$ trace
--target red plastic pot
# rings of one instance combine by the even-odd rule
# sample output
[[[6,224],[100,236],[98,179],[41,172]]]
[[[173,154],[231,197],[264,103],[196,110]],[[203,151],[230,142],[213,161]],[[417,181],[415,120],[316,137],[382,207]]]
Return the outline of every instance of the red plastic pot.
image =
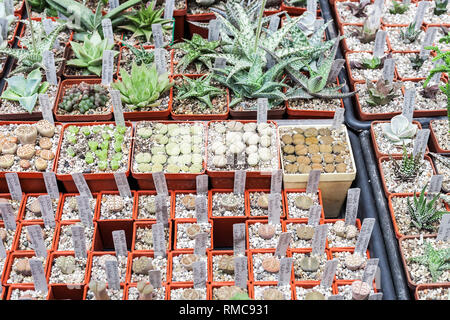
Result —
[[[441,147],[437,139],[436,133],[434,132],[433,127],[433,122],[436,120],[431,120],[429,125],[430,131],[430,144],[431,150],[437,153],[442,153],[449,154],[450,152],[450,150],[441,148]]]
[[[47,265],[46,273],[47,281],[52,287],[57,288],[65,294],[63,296],[71,297],[72,295],[77,296],[84,291],[84,286],[88,283],[88,275],[89,267],[91,263],[91,259],[89,253],[86,262],[85,271],[85,275],[82,283],[49,283],[50,281],[53,262],[56,258],[63,256],[74,256],[74,251],[61,251],[57,252],[53,252],[50,256]],[[66,294],[67,292],[71,292],[73,289],[73,293]],[[81,292],[76,292],[79,290]]]
[[[173,191],[172,195],[173,199],[172,205],[171,216],[172,221],[176,220],[179,221],[189,221],[194,218],[195,218],[195,211],[194,214],[191,218],[178,218],[177,219],[176,214],[177,196],[192,194],[192,195],[196,196],[197,194],[196,190],[175,190],[177,191]],[[208,202],[208,207],[209,205],[209,200]],[[207,195],[206,195],[204,196],[209,196]]]
[[[44,223],[42,222],[36,222],[26,221],[28,222],[23,222],[19,224],[16,230],[16,236],[11,251],[16,252],[22,252],[32,254],[36,253],[35,252],[35,251],[31,249],[27,250],[21,250],[20,247],[20,242],[21,234],[23,233],[27,234],[27,227],[30,226],[34,225],[38,225],[42,228],[44,228]],[[59,229],[59,222],[57,222],[53,232],[54,232],[53,235],[51,243],[51,247],[46,249],[48,257],[54,250],[55,252],[55,241],[58,229]]]
[[[138,190],[135,194],[135,205],[133,214],[133,218],[136,222],[145,221],[156,221],[156,217],[155,219],[149,219],[140,217],[139,212],[139,206],[140,196],[152,195],[156,196],[157,194],[156,190],[150,191],[146,191]],[[169,221],[173,219],[173,215],[172,211],[174,211],[174,201],[173,191],[168,191],[170,199],[170,208],[168,208],[169,212]]]
[[[14,290],[25,291],[29,290],[34,291],[35,289],[34,285],[27,285],[17,284],[13,284],[7,289],[9,290],[4,289],[2,295],[5,297],[1,299],[4,300],[13,300],[11,297]],[[43,300],[50,300],[50,289],[46,296],[46,299]]]
[[[112,251],[92,251],[87,255],[89,256],[88,263],[88,267],[86,273],[86,287],[88,287],[88,285],[91,280],[92,275],[93,273],[93,269],[94,257],[99,256],[113,255],[113,256],[117,257],[117,256],[116,252]],[[124,278],[124,282],[120,281],[120,285],[123,286],[126,284],[127,280],[127,274],[129,270],[128,268],[131,257],[131,253],[127,253],[126,265],[125,269],[126,267]],[[119,270],[119,277],[121,277],[121,273]]]
[[[15,259],[28,258],[30,259],[36,257],[35,253],[34,252],[26,251],[22,251],[20,252],[12,252],[9,254],[8,259],[5,263],[5,266],[2,279],[2,284],[7,288],[14,284],[30,285],[34,285],[34,283],[32,282],[10,283],[7,282],[10,276],[14,262]],[[45,260],[43,266],[47,281],[48,283],[48,270],[51,254],[49,254]]]
[[[234,280],[232,281],[214,281],[214,271],[213,264],[214,264],[213,260],[214,256],[225,255],[230,256],[234,256],[234,251],[232,250],[210,250],[208,253],[208,272],[209,272],[208,276],[211,281],[212,284],[218,286],[229,285],[233,285],[235,284]],[[248,257],[248,252],[246,251],[244,256]]]
[[[21,206],[21,208],[18,219],[22,222],[23,222],[44,223],[43,218],[41,219],[35,219],[27,220],[25,219],[26,215],[26,208],[28,200],[31,197],[35,197],[37,198],[42,195],[48,195],[45,193],[30,193],[25,195],[23,202],[23,206]],[[62,202],[62,193],[60,193],[57,206],[55,211],[54,213],[55,221],[59,223],[58,217],[58,213],[60,210]]]
[[[307,254],[311,255],[312,253],[312,248],[302,248],[298,249],[288,249],[289,255],[289,256],[294,258],[295,253],[296,254],[303,254],[307,255]],[[294,266],[295,262],[295,259],[293,259],[292,279],[290,280],[295,284],[311,282],[320,281],[320,279],[314,280],[298,280],[296,275],[295,274],[295,270]],[[324,251],[326,255],[327,261],[332,259],[330,252],[328,249],[328,239],[326,242],[325,251]],[[336,275],[333,279],[334,279],[333,282],[336,278]]]
[[[66,221],[58,223],[57,227],[55,231],[54,244],[53,251],[57,251],[59,252],[64,250],[58,250],[63,226],[77,225],[80,223],[72,221],[67,221],[66,219]],[[93,232],[92,238],[92,242],[90,246],[89,245],[86,238],[86,248],[88,252],[96,250],[95,249],[95,245],[97,241],[96,242],[95,236],[98,236],[98,232],[96,232],[97,228],[97,224],[95,221],[93,224],[94,231]],[[88,231],[89,230],[85,230],[85,235]],[[69,250],[72,251],[74,250]]]
[[[268,220],[266,220],[250,219],[245,221],[247,233],[246,231],[246,245],[248,249],[249,250],[253,250],[251,251],[262,249],[276,249],[276,244],[274,247],[256,248],[252,247],[250,243],[250,239],[249,238],[251,237],[250,232],[250,225],[253,225],[258,223],[261,224],[269,224]],[[281,232],[286,232],[286,229],[282,219],[280,219],[280,222]],[[276,232],[274,236],[279,238],[279,233],[277,236]],[[257,236],[259,235],[255,235],[253,236]]]
[[[254,261],[253,255],[261,253],[262,254],[268,253],[272,254],[273,257],[275,253],[275,249],[255,249],[253,250],[249,250],[248,252],[249,260],[248,267],[249,269],[248,274],[248,278],[250,282],[254,285],[260,285],[261,283],[265,283],[268,281],[261,280],[263,281],[257,280],[256,280],[254,272]],[[292,286],[294,274],[293,264],[292,266],[291,273],[291,277],[290,282]],[[291,250],[288,250],[287,253],[286,257],[291,257]],[[280,258],[278,257],[278,259],[282,259]]]
[[[421,291],[424,291],[432,289],[447,288],[447,289],[450,288],[450,283],[446,283],[444,284],[421,284],[416,287],[414,296],[415,298],[415,300],[422,300],[419,295]]]
[[[285,11],[290,15],[301,15],[306,11],[306,7],[302,7],[290,6],[287,5],[286,1],[283,0],[280,7],[281,11]],[[318,11],[320,11],[319,9]]]

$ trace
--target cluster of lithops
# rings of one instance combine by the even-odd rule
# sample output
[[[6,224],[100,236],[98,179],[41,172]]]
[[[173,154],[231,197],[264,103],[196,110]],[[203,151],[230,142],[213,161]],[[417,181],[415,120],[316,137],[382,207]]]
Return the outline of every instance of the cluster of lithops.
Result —
[[[128,219],[132,219],[133,209],[133,202],[134,202],[133,198],[123,197],[117,194],[103,194],[101,199],[100,214],[100,219],[103,220]]]
[[[203,170],[204,156],[204,143],[205,129],[203,124],[199,123],[172,123],[168,124],[155,122],[149,122],[143,121],[136,124],[136,139],[134,145],[133,172],[138,173],[145,173],[158,172],[162,171],[166,173],[201,173]]]
[[[191,253],[180,253],[172,256],[172,272],[170,281],[173,283],[180,282],[193,281],[193,264],[196,262],[201,261],[207,264],[207,257],[198,255]]]
[[[79,284],[84,283],[87,259],[83,258],[78,258],[71,255],[63,255],[54,258],[52,262],[51,271],[49,281],[49,283],[60,283]]]
[[[186,223],[181,222],[176,224],[177,231],[176,235],[176,244],[174,249],[193,249],[195,245],[196,239],[197,236],[202,233],[206,233],[208,234],[206,242],[206,247],[210,249],[211,239],[211,225],[208,223],[190,223],[186,222]]]
[[[214,192],[212,195],[212,216],[215,217],[238,216],[246,216],[245,204],[244,195],[242,194],[238,194],[231,192],[227,193],[225,192]]]
[[[366,254],[362,255],[356,252],[346,251],[340,251],[332,253],[333,257],[338,259],[338,264],[336,272],[336,280],[352,280],[361,279],[365,267],[367,263],[367,259]]]
[[[245,170],[250,171],[256,171],[273,170],[278,169],[278,143],[275,125],[272,123],[257,123],[253,121],[247,122],[234,121],[222,122],[210,122],[208,129],[208,161],[207,166],[209,170],[220,171]]]
[[[132,127],[118,126],[111,124],[103,124],[99,123],[98,125],[86,125],[82,126],[74,125],[68,125],[64,131],[64,135],[61,146],[57,169],[57,174],[70,174],[74,172],[92,173],[99,172],[125,172],[128,168],[128,162],[131,144],[131,139]]]
[[[53,168],[53,161],[56,155],[61,129],[60,125],[54,125],[46,120],[41,120],[32,124],[25,124],[15,123],[0,125],[0,146],[1,150],[0,161],[0,171],[41,171],[51,171]]]
[[[300,128],[280,127],[281,151],[282,151],[284,172],[288,174],[308,174],[312,170],[320,170],[324,173],[343,173],[352,172],[355,170],[353,166],[351,151],[346,139],[346,135],[345,131],[339,130],[334,130],[329,127],[310,127]]]
[[[328,229],[328,234],[327,238],[328,242],[328,246],[331,248],[342,247],[355,247],[356,243],[359,232],[357,226],[348,224],[346,226],[345,221],[339,220],[334,223],[329,223],[330,227]]]
[[[98,114],[110,112],[111,108],[110,97],[107,88],[100,84],[90,84],[82,81],[80,84],[73,85],[66,89],[62,98],[58,105],[58,112],[62,114]]]

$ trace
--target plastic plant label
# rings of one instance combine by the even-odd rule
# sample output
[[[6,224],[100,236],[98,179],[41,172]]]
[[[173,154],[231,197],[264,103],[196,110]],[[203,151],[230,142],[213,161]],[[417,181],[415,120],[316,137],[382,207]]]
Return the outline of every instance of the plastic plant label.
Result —
[[[46,293],[48,292],[48,288],[44,270],[43,262],[40,259],[36,258],[30,258],[29,261],[31,271],[34,285],[34,290],[39,291]]]
[[[379,292],[380,293],[374,293],[369,295],[368,300],[382,300],[383,296],[383,293]]]
[[[13,0],[4,0],[3,3],[4,1],[5,11],[6,15],[13,15],[15,10],[14,7]]]
[[[87,258],[87,253],[85,237],[84,227],[77,225],[72,225],[71,227],[72,239],[73,246],[75,254],[75,257],[80,258]]]
[[[155,205],[157,222],[161,223],[166,227],[168,226],[169,222],[169,218],[167,202],[167,197],[169,196],[163,195],[159,195],[159,194],[155,196]]]
[[[308,216],[308,220],[307,224],[314,227],[318,226],[320,222],[320,219],[322,210],[322,206],[320,205],[314,205],[310,207]]]
[[[315,255],[320,255],[324,253],[326,244],[328,228],[328,225],[320,225],[315,227],[315,229],[312,241],[312,254]]]
[[[431,198],[436,194],[441,192],[444,175],[433,175],[430,180],[429,186],[427,190],[427,194],[429,197],[430,198]]]
[[[440,81],[442,73],[438,72],[440,73],[436,73],[431,77],[430,82],[431,85],[433,83],[438,84]],[[433,68],[435,68],[439,66],[444,65],[444,63],[441,58],[433,63]]]
[[[428,1],[420,1],[417,8],[415,17],[414,18],[413,22],[415,25],[415,30],[419,30],[421,28],[428,5]]]
[[[154,60],[156,64],[157,71],[159,75],[166,73],[167,73],[167,67],[166,54],[166,50],[162,48],[155,48],[154,53]]]
[[[120,277],[119,272],[118,261],[116,260],[107,260],[105,263],[107,280],[108,284],[108,287],[115,290],[119,290],[120,288]]]
[[[361,188],[352,188],[348,190],[347,195],[346,207],[345,218],[345,226],[350,225],[355,225],[358,211]]]
[[[7,255],[6,249],[4,245],[3,241],[0,241],[0,259],[6,259]]]
[[[119,191],[121,197],[126,198],[132,198],[132,194],[130,188],[127,178],[126,174],[123,172],[115,172],[114,175],[115,181]]]
[[[108,1],[109,7],[109,9],[112,10],[116,8],[120,5],[119,2],[119,0],[110,0]]]
[[[84,177],[83,173],[73,173],[72,176],[72,178],[77,188],[80,195],[88,197],[90,199],[94,198],[93,197],[88,185]]]
[[[226,65],[227,60],[225,58],[217,57],[214,62],[214,68],[217,69],[224,69]]]
[[[112,89],[110,89],[109,92],[110,93],[112,102],[113,108],[114,117],[116,126],[125,126],[125,121],[123,111],[123,106],[122,104],[120,91]]]
[[[307,0],[307,11],[313,13],[315,15],[316,15],[317,9],[317,0]]]
[[[208,204],[207,197],[203,195],[197,195],[195,199],[195,207],[197,223],[208,223],[208,212],[207,208]]]
[[[437,236],[436,240],[439,241],[449,241],[450,239],[450,214],[444,214],[441,219],[440,225]]]
[[[155,288],[161,288],[162,286],[162,280],[161,271],[159,270],[150,270],[149,273],[149,281],[151,285]]]
[[[395,60],[392,58],[388,59],[387,58],[384,62],[382,74],[383,79],[389,82],[390,83],[392,83],[394,78],[395,64]]]
[[[54,53],[47,50],[43,52],[43,63],[45,67],[46,78],[48,82],[52,85],[58,85],[58,82],[56,74],[56,68],[55,64]]]
[[[268,100],[267,98],[266,98],[258,98],[257,101],[257,123],[266,123],[267,121]]]
[[[278,243],[276,248],[275,255],[276,256],[281,257],[285,257],[288,248],[291,240],[291,236],[290,232],[282,232],[280,235]]]
[[[52,108],[48,94],[44,93],[45,94],[39,94],[39,102],[43,118],[43,119],[48,121],[53,124],[54,124],[54,121]]]
[[[321,28],[324,24],[324,22],[325,24],[324,19],[318,18],[320,19],[316,19],[314,23],[314,31],[316,31]]]
[[[340,295],[332,295],[328,297],[327,300],[344,300],[344,296]]]
[[[115,250],[117,256],[127,256],[128,254],[126,237],[125,232],[124,230],[116,230],[112,232],[113,241]]]
[[[5,178],[7,182],[9,192],[13,200],[21,201],[22,197],[22,191],[19,178],[18,179],[18,174],[15,172],[10,172],[12,173],[7,173],[5,174]]]
[[[152,24],[151,27],[154,40],[154,44],[155,48],[163,48],[164,46],[164,37],[163,33],[162,26],[161,24]]]
[[[245,190],[246,176],[246,171],[244,170],[237,170],[235,171],[234,180],[234,194],[244,194]]]
[[[405,90],[404,101],[402,112],[402,115],[406,117],[410,123],[411,121],[412,123],[415,104],[415,98],[416,92],[415,88],[410,88]]]
[[[281,224],[280,218],[281,214],[281,194],[269,194],[268,197],[268,221],[270,224],[277,225]]]
[[[155,256],[159,256],[164,257],[166,256],[166,243],[165,238],[164,225],[161,223],[157,223],[152,225],[152,226],[153,247]]]
[[[321,172],[320,170],[313,170],[311,171],[310,171],[307,184],[306,191],[307,194],[315,194],[317,193],[319,188],[319,184]]]
[[[281,194],[282,184],[282,170],[280,169],[276,170],[273,170],[271,176],[271,184],[270,193],[275,194]]]
[[[239,165],[245,165],[246,161],[246,154],[245,152],[241,152],[241,153],[236,154],[236,164]]]
[[[337,59],[333,61],[329,75],[327,81],[327,83],[332,83],[336,82],[336,78],[337,78],[345,63],[345,59]]]
[[[338,259],[335,258],[335,259],[327,261],[322,275],[322,279],[320,283],[320,286],[324,288],[330,288],[332,284],[334,278],[338,263]]]
[[[278,275],[278,281],[277,285],[280,286],[286,286],[290,284],[291,276],[292,272],[293,258],[287,258],[285,257],[280,259],[280,269]]]
[[[363,256],[365,256],[365,252],[367,251],[368,246],[372,232],[375,222],[375,218],[365,218],[361,227],[360,233],[358,237],[354,252],[359,254]]]
[[[246,228],[245,223],[240,223],[238,224],[233,224],[233,251],[235,256],[241,255],[245,255],[246,241],[245,243],[246,232]]]
[[[204,288],[206,287],[207,275],[206,261],[198,261],[194,262],[192,267],[193,269],[193,286],[195,289]]]
[[[386,36],[387,32],[384,30],[379,30],[376,34],[376,35],[373,52],[373,56],[379,58],[380,58],[384,55],[386,40]]]
[[[158,195],[164,195],[168,196],[168,190],[166,181],[165,176],[163,172],[153,172],[152,175],[153,181]]]
[[[246,256],[241,256],[239,257],[234,257],[235,276],[234,281],[235,279],[235,285],[241,288],[247,288],[248,274],[248,260]]]
[[[8,33],[8,23],[7,19],[3,18],[0,18],[1,35],[3,39],[7,39]]]
[[[208,26],[208,41],[218,41],[220,36],[220,32],[221,24],[220,20],[216,19],[211,19]]]
[[[104,36],[105,39],[108,39],[108,43],[111,44],[115,43],[114,42],[114,35],[113,31],[112,24],[111,20],[108,18],[102,20],[102,29]]]
[[[46,258],[47,256],[47,251],[42,233],[42,229],[40,225],[29,225],[31,226],[27,226],[27,233],[28,235],[31,240],[32,247],[37,257],[41,257]]]
[[[271,34],[277,31],[281,20],[279,16],[275,15],[271,15],[270,18],[268,30],[270,35]]]
[[[413,142],[413,156],[414,158],[417,154],[421,154],[421,159],[424,159],[425,154],[427,146],[430,133],[430,129],[422,129],[417,131],[417,133],[416,137]]]
[[[14,213],[11,204],[7,202],[8,203],[0,203],[0,210],[5,227],[10,230],[16,230],[17,225],[16,224]]]
[[[83,225],[90,227],[94,226],[93,225],[93,215],[92,210],[90,204],[90,200],[88,197],[84,196],[76,196],[76,200],[78,208],[79,217]]]
[[[383,12],[384,2],[384,0],[375,0],[374,3],[375,8],[379,10],[380,13]]]
[[[43,19],[42,22],[43,27],[45,32],[47,36],[48,35],[57,27],[57,24],[55,23],[50,19]],[[58,40],[55,40],[55,42],[53,46],[53,48],[57,49],[61,49],[61,47]]]
[[[435,27],[431,27],[429,28],[428,28],[425,34],[424,39],[421,45],[419,56],[424,59],[428,57],[431,51],[432,50],[424,49],[427,47],[432,45],[436,36],[437,30],[437,28]]]
[[[374,281],[378,266],[379,260],[378,258],[373,258],[368,260],[366,265],[364,271],[361,281],[368,283],[370,285],[372,285],[373,281]]]
[[[49,196],[53,199],[59,199],[59,190],[58,188],[56,176],[54,172],[44,172],[43,175],[44,180],[47,192]]]
[[[200,175],[196,176],[196,191],[198,195],[206,195],[208,192],[208,175],[203,174],[205,175]]]
[[[344,122],[344,117],[345,109],[343,108],[337,108],[335,111],[331,128],[334,130],[337,130],[341,127]]]
[[[206,254],[207,242],[208,233],[204,232],[199,234],[195,237],[194,252],[194,254],[202,256],[205,256]]]
[[[52,204],[52,201],[49,195],[39,195],[38,199],[41,209],[43,221],[45,226],[48,227],[55,228],[56,226],[55,215]]]
[[[114,58],[115,53],[113,50],[104,50],[102,60],[102,85],[108,85],[112,83],[113,81]]]
[[[173,13],[175,5],[175,0],[166,0],[165,4],[164,13],[164,19],[172,20],[173,18]]]

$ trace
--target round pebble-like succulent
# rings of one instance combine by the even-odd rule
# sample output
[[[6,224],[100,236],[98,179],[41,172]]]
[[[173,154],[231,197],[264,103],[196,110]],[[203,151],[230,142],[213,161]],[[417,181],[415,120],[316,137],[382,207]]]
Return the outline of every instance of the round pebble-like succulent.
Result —
[[[24,276],[31,276],[31,269],[28,258],[19,258],[21,259],[17,259],[15,270],[18,274],[20,274]]]
[[[240,154],[240,153],[244,152],[245,148],[245,144],[243,142],[239,141],[237,142],[232,143],[229,147],[230,152],[234,154]]]
[[[261,224],[258,228],[258,235],[262,238],[266,240],[272,239],[275,234],[276,229],[275,226],[272,225],[267,223],[268,224]]]
[[[246,152],[248,155],[255,154],[257,153],[258,149],[259,148],[255,145],[251,145],[246,148]],[[259,161],[259,157],[258,155],[258,159]]]
[[[105,204],[108,211],[113,212],[119,212],[123,210],[125,206],[125,203],[123,199],[120,195],[112,195],[106,202]]]
[[[358,230],[356,226],[352,225],[348,225],[346,226],[344,221],[340,220],[333,225],[333,230],[335,234],[339,236],[347,239],[351,239],[355,238],[358,232]]]
[[[308,272],[314,272],[318,270],[320,265],[320,262],[318,258],[314,256],[303,256],[300,261],[300,267],[303,271]]]
[[[215,155],[221,155],[225,154],[225,153],[227,149],[225,145],[221,142],[220,141],[216,141],[211,145],[211,149]]]
[[[4,154],[10,154],[14,155],[15,154],[17,149],[18,149],[18,145],[15,143],[9,142],[5,142],[1,147],[1,153]]]
[[[134,260],[133,259],[132,269],[135,274],[148,275],[150,271],[154,269],[152,259],[146,256],[142,256],[138,258]]]
[[[309,225],[304,224],[300,224],[296,229],[296,233],[299,239],[304,240],[310,240],[313,238],[315,229],[314,227]]]
[[[354,253],[346,256],[344,262],[346,267],[350,270],[354,271],[365,267],[366,262],[364,257],[358,253]]]
[[[54,125],[50,122],[47,120],[44,119],[39,121],[36,124],[36,128],[40,135],[44,137],[52,138],[54,136],[55,132],[55,125]]]
[[[20,125],[15,129],[14,133],[18,138],[20,142],[22,145],[31,144],[35,144],[37,137],[37,130],[36,126],[28,125]]]
[[[321,292],[317,291],[314,290],[314,291],[307,292],[305,295],[305,300],[325,300],[325,297]]]
[[[18,147],[16,152],[18,157],[22,159],[30,160],[35,155],[36,151],[34,144],[26,144]]]
[[[263,194],[259,196],[257,202],[257,206],[263,209],[268,209],[269,204],[268,197],[266,194]]]
[[[259,148],[258,153],[259,156],[262,161],[267,161],[271,160],[272,156],[269,148]]]
[[[45,137],[41,137],[39,140],[39,144],[40,148],[47,150],[51,149],[52,146],[52,142],[50,138]]]
[[[264,135],[262,136],[261,137],[259,142],[260,144],[260,146],[265,147],[270,147],[271,145],[271,137],[267,136],[268,135]]]
[[[216,300],[229,300],[234,296],[239,293],[245,293],[245,292],[242,288],[235,286],[222,286],[214,290],[214,296]]]
[[[19,162],[20,167],[24,169],[29,169],[31,167],[31,163],[30,161],[25,159],[21,159]]]
[[[193,266],[193,263],[199,261],[200,259],[201,258],[197,255],[193,254],[185,254],[180,258],[180,262],[183,267],[188,270],[192,270]]]
[[[239,207],[239,203],[237,198],[236,198],[234,194],[227,194],[223,196],[220,203],[223,208],[229,211],[234,211]]]
[[[238,121],[229,121],[226,125],[227,129],[231,131],[238,132],[242,131],[244,124]]]
[[[281,138],[282,142],[286,145],[291,144],[293,143],[293,139],[291,135],[289,134],[284,134]]]
[[[218,265],[219,270],[227,274],[234,274],[234,260],[233,256],[225,255],[224,255],[219,258]]]
[[[256,123],[252,122],[249,122],[244,124],[243,129],[246,132],[255,132],[257,127]]]
[[[50,150],[40,150],[39,156],[43,159],[46,160],[53,160],[55,156],[55,154]]]
[[[247,162],[249,166],[254,166],[258,165],[260,158],[259,160],[259,155],[256,153],[252,153],[248,155]]]
[[[137,168],[138,168],[139,173],[140,172],[148,172],[152,171],[152,165],[148,163],[139,163]],[[158,170],[156,171],[160,171],[162,170]]]
[[[254,133],[250,133],[250,134],[247,139],[244,139],[245,142],[249,145],[256,145],[260,142],[260,138],[258,134]]]
[[[76,265],[76,261],[74,257],[72,256],[61,256],[55,259],[55,263],[56,265],[63,274],[71,274],[75,272]]]
[[[143,153],[144,152],[139,152],[141,153],[136,154],[135,159],[138,164],[145,163],[150,163],[152,158],[151,154],[147,152]]]
[[[38,171],[42,171],[46,170],[48,166],[48,162],[45,160],[39,157],[35,159],[35,167]]]
[[[30,204],[28,207],[29,210],[34,214],[40,216],[41,212],[41,208],[40,203],[38,199],[39,198],[35,198]]]
[[[188,210],[194,210],[195,208],[195,203],[196,197],[193,195],[189,194],[182,197],[181,202],[184,207]]]
[[[198,291],[198,290],[190,288],[187,288],[183,290],[182,295],[182,300],[199,300],[201,296],[201,295]]]
[[[310,208],[313,204],[313,199],[310,197],[306,195],[300,195],[295,198],[295,206],[300,209],[303,210],[309,210]]]
[[[179,148],[178,144],[172,143],[168,143],[166,146],[166,151],[168,155],[175,156],[180,154],[180,146]]]
[[[280,269],[280,261],[275,257],[266,257],[262,262],[262,266],[264,270],[271,273],[275,273],[279,271]]]
[[[186,228],[186,232],[187,236],[191,239],[195,239],[197,236],[197,235],[201,233],[201,227],[197,224],[191,224]]]
[[[315,128],[309,128],[305,130],[304,135],[304,136],[308,138],[309,137],[317,137],[318,135],[318,130]]]
[[[284,295],[281,291],[275,288],[266,288],[263,292],[262,296],[263,300],[285,300]]]

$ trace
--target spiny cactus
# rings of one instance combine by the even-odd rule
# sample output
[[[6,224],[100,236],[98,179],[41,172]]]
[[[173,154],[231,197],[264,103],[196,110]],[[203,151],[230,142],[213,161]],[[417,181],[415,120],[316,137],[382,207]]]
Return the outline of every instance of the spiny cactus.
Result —
[[[385,105],[392,101],[392,100],[398,96],[397,91],[400,87],[402,85],[394,82],[392,83],[383,79],[379,79],[375,85],[370,81],[366,81],[366,84],[369,96],[367,103],[370,106],[380,106]]]

